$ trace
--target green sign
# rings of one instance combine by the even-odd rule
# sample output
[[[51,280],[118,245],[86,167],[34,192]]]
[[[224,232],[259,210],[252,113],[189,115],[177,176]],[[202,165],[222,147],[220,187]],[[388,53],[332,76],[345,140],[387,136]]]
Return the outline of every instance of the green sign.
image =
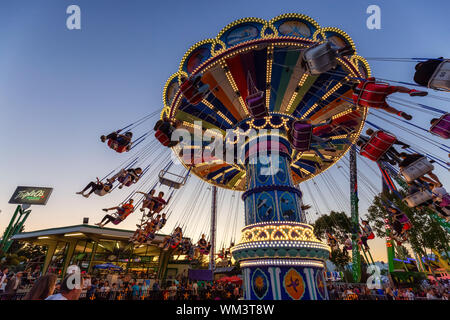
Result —
[[[18,186],[13,195],[9,201],[10,204],[19,204],[40,205],[44,205],[46,204],[51,193],[54,188],[42,187],[38,187]]]

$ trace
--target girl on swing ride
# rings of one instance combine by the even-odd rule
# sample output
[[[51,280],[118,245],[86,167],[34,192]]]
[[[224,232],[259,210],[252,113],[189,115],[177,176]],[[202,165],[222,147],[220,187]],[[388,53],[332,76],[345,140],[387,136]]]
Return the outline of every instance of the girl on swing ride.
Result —
[[[108,215],[110,214],[105,215],[101,222],[95,224],[101,228],[103,228],[107,223],[111,222],[116,225],[125,220],[127,216],[131,214],[134,210],[134,208],[133,204],[134,200],[130,199],[127,203],[123,204],[123,205],[110,208],[106,208],[102,210],[106,212],[110,210],[116,210],[115,214],[113,215]]]
[[[182,229],[181,227],[177,227],[170,236],[166,236],[166,237],[163,242],[164,243],[161,243],[160,247],[162,247],[164,251],[170,250],[168,249],[170,248],[175,249],[180,243],[182,239]]]

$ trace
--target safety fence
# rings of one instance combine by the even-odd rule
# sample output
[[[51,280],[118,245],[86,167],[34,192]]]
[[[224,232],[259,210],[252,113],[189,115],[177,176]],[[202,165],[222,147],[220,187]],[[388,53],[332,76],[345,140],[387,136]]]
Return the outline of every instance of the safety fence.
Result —
[[[198,290],[197,294],[193,293],[192,290],[179,290],[175,291],[165,290],[141,290],[137,291],[129,290],[112,290],[108,292],[93,292],[83,291],[78,300],[238,300],[241,296],[235,296],[232,292],[226,291],[204,290]],[[11,296],[4,296],[2,300],[22,300],[25,296],[27,292],[21,292]]]

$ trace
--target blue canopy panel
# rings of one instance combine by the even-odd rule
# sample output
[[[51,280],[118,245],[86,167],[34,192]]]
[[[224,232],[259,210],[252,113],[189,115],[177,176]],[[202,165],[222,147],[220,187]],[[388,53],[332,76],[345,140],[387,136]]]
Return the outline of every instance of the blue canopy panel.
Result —
[[[200,119],[209,123],[223,130],[232,128],[230,124],[227,122],[209,107],[202,103],[195,105],[190,104],[186,99],[183,99],[179,107],[179,110],[189,114]]]
[[[235,169],[225,174],[224,178],[223,176],[223,181],[221,178],[222,183],[225,184],[229,184],[227,183],[237,175],[235,174],[239,174],[240,172],[239,170]]]
[[[346,76],[342,74],[330,73],[324,73],[319,76],[300,102],[296,107],[293,116],[300,117],[304,114],[328,92],[332,88],[341,80]],[[319,103],[315,109],[315,113],[316,112],[324,107]],[[336,96],[333,97],[336,98]]]
[[[296,164],[297,165],[302,168],[308,171],[308,172],[315,173],[317,169],[317,162],[309,160],[301,159],[297,161]]]
[[[224,172],[224,171],[228,170],[231,166],[226,166],[214,171],[209,173],[206,177],[209,181],[210,180],[217,175]],[[220,176],[216,179],[216,183],[217,182],[221,181],[222,177]]]
[[[283,67],[285,63],[287,52],[285,48],[275,48],[273,54],[273,60],[272,67],[271,80],[270,84],[271,86],[270,95],[269,110],[272,112],[274,109],[277,98],[278,91],[275,91],[278,89],[285,67]]]
[[[224,106],[220,100],[213,95],[212,94],[208,94],[210,95],[207,95],[206,100],[212,105],[219,111],[227,117],[232,123],[236,123],[238,121],[237,120],[229,110]]]

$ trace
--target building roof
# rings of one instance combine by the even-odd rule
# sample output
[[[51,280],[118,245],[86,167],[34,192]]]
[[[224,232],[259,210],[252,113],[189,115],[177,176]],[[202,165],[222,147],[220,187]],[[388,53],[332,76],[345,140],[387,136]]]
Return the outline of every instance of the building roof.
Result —
[[[46,229],[27,232],[23,232],[15,235],[11,238],[14,240],[31,240],[35,238],[56,236],[55,237],[60,236],[78,238],[87,238],[90,236],[94,236],[98,238],[105,239],[127,240],[133,235],[134,231],[125,230],[121,229],[107,228],[102,228],[86,224],[79,225],[69,226],[63,227]],[[163,240],[166,235],[162,234],[157,234],[155,237],[155,242],[159,242]]]

